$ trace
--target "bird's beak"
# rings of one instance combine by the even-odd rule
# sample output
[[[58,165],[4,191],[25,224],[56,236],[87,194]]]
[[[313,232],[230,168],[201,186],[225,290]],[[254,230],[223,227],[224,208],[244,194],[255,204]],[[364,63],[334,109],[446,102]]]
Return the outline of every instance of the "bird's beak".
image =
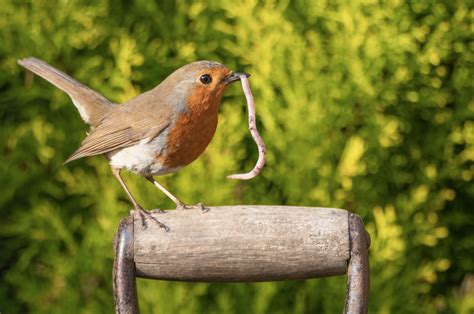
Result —
[[[250,77],[250,74],[246,73],[237,72],[233,72],[223,80],[226,82],[224,83],[228,84],[232,83],[236,81],[240,80],[240,76],[245,75],[247,78]]]

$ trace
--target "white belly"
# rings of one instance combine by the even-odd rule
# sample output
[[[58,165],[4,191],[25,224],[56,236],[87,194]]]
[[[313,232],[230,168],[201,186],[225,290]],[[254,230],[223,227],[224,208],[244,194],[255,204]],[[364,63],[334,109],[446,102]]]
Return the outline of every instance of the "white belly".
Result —
[[[125,169],[144,176],[153,175],[160,175],[177,171],[181,168],[168,168],[162,165],[155,156],[163,153],[167,135],[167,132],[164,132],[148,143],[149,139],[145,139],[133,146],[116,150],[109,153],[107,155],[110,165],[119,169]]]

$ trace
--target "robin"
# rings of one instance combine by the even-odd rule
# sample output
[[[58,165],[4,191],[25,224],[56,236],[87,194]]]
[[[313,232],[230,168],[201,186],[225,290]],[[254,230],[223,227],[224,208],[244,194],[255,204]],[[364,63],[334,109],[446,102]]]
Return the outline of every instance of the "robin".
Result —
[[[168,228],[158,221],[136,201],[121,177],[121,170],[125,169],[144,177],[176,203],[178,210],[194,207],[186,205],[156,181],[153,176],[176,172],[198,158],[204,151],[214,135],[218,121],[218,111],[224,91],[228,85],[240,79],[241,75],[250,76],[249,74],[234,72],[221,63],[210,61],[197,61],[181,67],[154,88],[136,97],[121,105],[116,105],[97,92],[86,86],[59,70],[36,58],[27,58],[17,61],[20,65],[45,79],[68,94],[84,121],[91,126],[91,130],[80,146],[65,162],[66,163],[80,158],[97,155],[103,155],[108,159],[112,172],[132,202],[134,207],[141,215],[143,224],[145,224],[144,216],[148,216],[157,222],[162,228]]]

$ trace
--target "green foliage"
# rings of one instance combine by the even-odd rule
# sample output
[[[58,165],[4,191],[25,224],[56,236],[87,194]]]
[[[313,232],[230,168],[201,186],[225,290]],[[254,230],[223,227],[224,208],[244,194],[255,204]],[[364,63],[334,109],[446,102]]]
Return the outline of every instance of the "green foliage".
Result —
[[[469,313],[473,312],[474,192],[474,132],[472,3],[464,1],[324,1],[164,1],[157,3],[148,0],[126,1],[4,1],[0,5],[0,160],[1,256],[0,313],[63,313],[74,309],[80,313],[111,313],[113,306],[111,279],[112,239],[119,221],[131,207],[102,157],[87,158],[63,167],[62,162],[77,147],[87,130],[67,96],[41,79],[34,78],[15,63],[18,58],[34,55],[60,68],[117,102],[122,102],[154,86],[176,68],[191,61],[206,59],[221,61],[233,69],[250,71],[260,127],[268,147],[268,163],[261,176],[249,182],[228,181],[224,176],[238,170],[250,169],[258,153],[247,131],[244,98],[238,84],[230,89],[224,98],[217,135],[203,157],[179,173],[159,179],[187,203],[203,202],[210,205],[248,203],[343,207],[362,216],[372,237],[371,262],[372,272],[371,313]],[[139,280],[138,289],[143,313],[340,313],[345,291],[344,277],[318,280],[252,284],[190,284]],[[172,203],[143,179],[127,174],[125,179],[146,207],[171,208]]]

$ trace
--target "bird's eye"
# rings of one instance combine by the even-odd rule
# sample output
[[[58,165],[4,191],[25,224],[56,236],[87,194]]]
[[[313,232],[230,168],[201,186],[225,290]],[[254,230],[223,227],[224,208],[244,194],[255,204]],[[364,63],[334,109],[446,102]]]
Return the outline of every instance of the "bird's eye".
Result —
[[[211,83],[212,81],[212,79],[210,75],[209,74],[205,74],[200,77],[200,81],[204,84],[206,84],[206,85]]]

